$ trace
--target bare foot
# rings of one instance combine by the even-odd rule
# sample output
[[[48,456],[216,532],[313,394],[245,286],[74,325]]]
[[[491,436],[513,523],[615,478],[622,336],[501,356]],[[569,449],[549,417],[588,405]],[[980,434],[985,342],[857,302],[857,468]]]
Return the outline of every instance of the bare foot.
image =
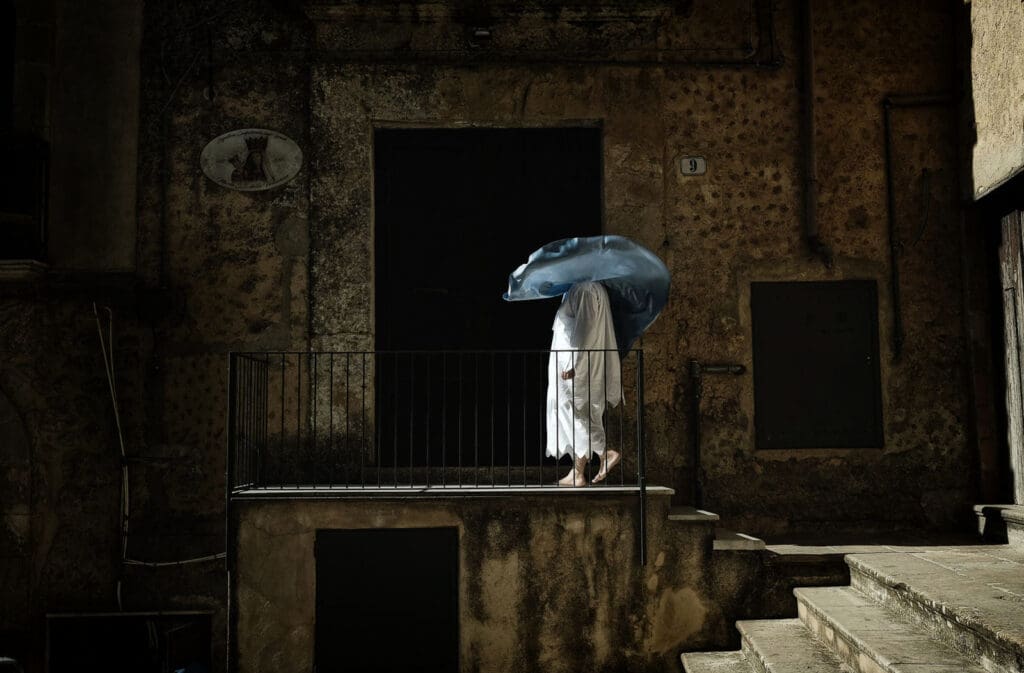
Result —
[[[611,450],[606,450],[602,457],[600,471],[592,478],[592,483],[598,483],[604,480],[607,476],[611,469],[615,467],[620,462],[621,456],[618,452]]]
[[[585,459],[577,459],[567,475],[557,482],[558,486],[575,487],[586,486],[588,483],[584,472],[586,464]]]

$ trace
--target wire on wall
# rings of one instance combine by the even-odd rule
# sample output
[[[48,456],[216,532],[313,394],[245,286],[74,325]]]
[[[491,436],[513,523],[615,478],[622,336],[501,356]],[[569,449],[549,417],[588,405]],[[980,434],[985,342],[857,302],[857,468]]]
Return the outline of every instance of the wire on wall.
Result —
[[[117,434],[121,468],[120,518],[119,524],[121,564],[129,566],[141,566],[153,568],[173,567],[222,559],[227,555],[223,552],[198,557],[167,561],[151,561],[132,558],[128,556],[128,546],[130,534],[131,502],[130,494],[129,463],[119,409],[119,402],[117,393],[113,343],[113,310],[107,306],[102,308],[107,318],[107,327],[105,335],[99,308],[94,302],[93,307],[108,386],[112,404]],[[121,592],[122,581],[118,578],[116,588],[118,608],[123,611]]]

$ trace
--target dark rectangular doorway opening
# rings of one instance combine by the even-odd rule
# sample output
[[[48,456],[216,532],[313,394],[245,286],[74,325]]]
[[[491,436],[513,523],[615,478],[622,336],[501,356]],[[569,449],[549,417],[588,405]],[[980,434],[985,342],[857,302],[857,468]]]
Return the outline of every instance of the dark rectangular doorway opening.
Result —
[[[498,465],[538,465],[542,460],[544,376],[546,356],[538,352],[549,348],[557,300],[508,303],[501,299],[510,273],[543,244],[563,238],[600,235],[602,219],[602,153],[600,128],[567,128],[379,129],[375,131],[375,270],[376,350],[429,352],[417,362],[407,356],[381,355],[375,370],[381,463],[404,465],[474,465],[485,442],[488,461]],[[534,351],[528,355],[494,356],[493,351]],[[443,351],[458,353],[450,362],[437,354]],[[430,404],[411,404],[410,400],[431,400]],[[480,357],[466,357],[468,351],[480,351]]]
[[[454,673],[459,669],[458,574],[458,532],[456,528],[418,528],[407,529],[319,530],[316,539],[316,596],[315,670],[322,672],[355,671],[362,673],[395,673],[399,672]]]
[[[751,284],[756,446],[760,449],[817,448],[880,448],[883,444],[878,334],[877,283],[867,281],[789,282],[757,282]]]

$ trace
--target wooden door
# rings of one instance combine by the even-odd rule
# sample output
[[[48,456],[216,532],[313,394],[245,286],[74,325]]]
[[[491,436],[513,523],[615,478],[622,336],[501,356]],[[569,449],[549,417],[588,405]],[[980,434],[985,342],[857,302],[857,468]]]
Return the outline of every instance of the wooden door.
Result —
[[[1007,429],[1015,504],[1024,504],[1024,373],[1022,369],[1022,347],[1024,343],[1024,306],[1022,274],[1022,213],[1016,210],[1003,216],[1001,221],[1002,239],[999,253],[1003,300],[1006,383]]]

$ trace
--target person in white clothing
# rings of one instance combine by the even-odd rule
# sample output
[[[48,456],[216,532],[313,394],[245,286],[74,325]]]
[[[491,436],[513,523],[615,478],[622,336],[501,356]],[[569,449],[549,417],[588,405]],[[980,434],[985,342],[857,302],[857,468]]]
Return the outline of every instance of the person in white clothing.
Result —
[[[559,459],[566,454],[573,458],[572,469],[557,483],[567,486],[582,486],[587,484],[586,467],[594,454],[600,456],[600,468],[591,483],[602,482],[621,458],[619,452],[607,449],[603,418],[606,405],[617,406],[622,398],[620,362],[607,291],[600,282],[581,282],[573,285],[564,295],[555,317],[548,372],[547,409],[547,455]]]

